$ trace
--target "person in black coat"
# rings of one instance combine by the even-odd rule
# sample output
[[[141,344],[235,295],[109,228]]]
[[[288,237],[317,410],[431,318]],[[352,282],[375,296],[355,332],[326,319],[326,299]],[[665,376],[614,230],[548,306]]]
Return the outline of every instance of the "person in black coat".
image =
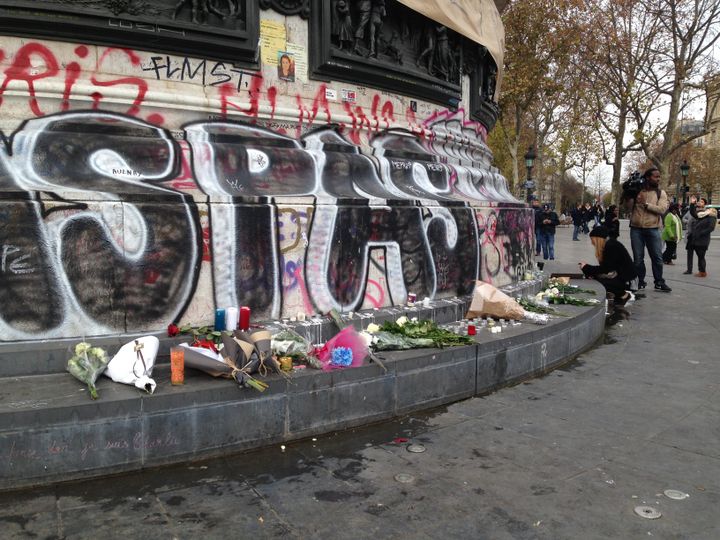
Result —
[[[692,272],[692,251],[698,256],[698,268],[699,272],[694,275],[697,277],[707,277],[705,255],[709,246],[711,234],[717,225],[717,210],[713,208],[706,208],[707,200],[702,197],[697,199],[693,196],[690,200],[690,205],[689,212],[693,219],[692,227],[689,230],[687,238],[688,262],[688,270],[684,273],[688,274]]]
[[[603,225],[607,228],[608,232],[608,237],[617,239],[619,236],[620,223],[619,218],[619,210],[618,206],[613,204],[609,206],[605,213]]]
[[[597,226],[589,234],[599,265],[591,265],[584,261],[578,263],[585,276],[594,278],[604,286],[608,292],[613,294],[616,305],[624,305],[631,297],[628,283],[637,277],[637,272],[632,258],[624,246],[616,238],[608,237],[609,233],[607,228],[603,226]]]
[[[548,204],[544,204],[536,222],[536,226],[539,226],[542,250],[544,260],[554,260],[554,240],[557,225],[559,225],[559,219],[557,213],[551,210],[550,206]]]
[[[536,241],[535,246],[535,256],[539,256],[541,252],[541,248],[542,246],[541,242],[540,227],[540,221],[539,217],[542,212],[538,199],[534,198],[531,203],[534,212],[535,230]]]
[[[571,215],[573,222],[574,227],[573,236],[573,241],[579,241],[578,235],[582,228],[583,220],[583,210],[581,204],[577,202],[576,208],[572,210]]]

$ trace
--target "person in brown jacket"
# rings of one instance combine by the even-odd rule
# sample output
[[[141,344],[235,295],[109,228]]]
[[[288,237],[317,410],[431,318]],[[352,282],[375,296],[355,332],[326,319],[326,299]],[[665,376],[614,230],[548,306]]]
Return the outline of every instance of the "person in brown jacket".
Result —
[[[667,193],[659,188],[660,176],[659,170],[655,168],[650,168],[643,174],[644,182],[642,188],[635,196],[628,199],[628,209],[630,213],[630,236],[634,262],[638,276],[638,289],[645,288],[646,269],[644,260],[646,247],[650,257],[655,289],[664,292],[670,292],[671,288],[667,286],[663,277],[662,242],[661,236],[662,218],[669,206]]]

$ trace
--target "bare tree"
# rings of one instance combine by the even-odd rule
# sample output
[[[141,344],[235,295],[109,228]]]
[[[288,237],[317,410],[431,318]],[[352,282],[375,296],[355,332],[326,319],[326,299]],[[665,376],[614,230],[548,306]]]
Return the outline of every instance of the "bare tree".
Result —
[[[652,97],[637,98],[631,101],[631,110],[638,127],[636,138],[646,155],[660,171],[664,179],[669,179],[669,166],[672,155],[693,140],[708,133],[710,119],[714,110],[718,107],[718,100],[705,104],[706,111],[703,129],[693,134],[678,133],[679,121],[684,110],[710,95],[707,91],[708,69],[712,66],[711,51],[720,38],[720,0],[642,0],[642,5],[647,16],[652,18],[657,31],[653,44],[652,56],[655,62],[644,66],[639,76],[641,83],[653,93]],[[661,144],[655,147],[652,142],[660,140]]]
[[[620,197],[620,187],[623,170],[623,160],[629,152],[638,151],[642,148],[632,116],[633,104],[646,103],[654,94],[648,86],[640,84],[641,75],[647,72],[656,59],[654,44],[659,33],[660,25],[656,18],[648,14],[641,0],[619,0],[615,1],[589,0],[589,5],[596,27],[604,28],[588,46],[587,57],[592,66],[592,94],[595,101],[594,113],[597,121],[604,161],[613,168],[611,184],[612,200],[616,204]]]

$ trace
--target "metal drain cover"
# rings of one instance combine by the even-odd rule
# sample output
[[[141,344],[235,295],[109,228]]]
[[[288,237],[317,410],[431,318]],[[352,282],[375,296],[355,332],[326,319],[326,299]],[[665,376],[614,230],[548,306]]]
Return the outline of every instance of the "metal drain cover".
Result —
[[[689,494],[681,491],[672,489],[669,489],[664,491],[664,495],[669,498],[671,499],[678,500],[683,500],[689,497]]]
[[[634,508],[634,512],[639,516],[648,519],[659,519],[662,515],[658,510],[650,506],[638,506]]]
[[[415,479],[413,475],[406,473],[399,473],[394,476],[395,480],[400,483],[412,483]]]
[[[422,453],[426,451],[426,449],[423,445],[419,444],[411,444],[407,446],[407,451],[411,453]]]

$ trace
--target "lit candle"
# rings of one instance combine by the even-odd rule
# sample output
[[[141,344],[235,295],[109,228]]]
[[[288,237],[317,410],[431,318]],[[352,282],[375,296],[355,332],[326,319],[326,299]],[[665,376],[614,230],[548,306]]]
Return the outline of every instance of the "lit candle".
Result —
[[[251,310],[248,306],[244,306],[240,308],[239,317],[239,329],[244,331],[249,330],[250,324],[250,320]]]

